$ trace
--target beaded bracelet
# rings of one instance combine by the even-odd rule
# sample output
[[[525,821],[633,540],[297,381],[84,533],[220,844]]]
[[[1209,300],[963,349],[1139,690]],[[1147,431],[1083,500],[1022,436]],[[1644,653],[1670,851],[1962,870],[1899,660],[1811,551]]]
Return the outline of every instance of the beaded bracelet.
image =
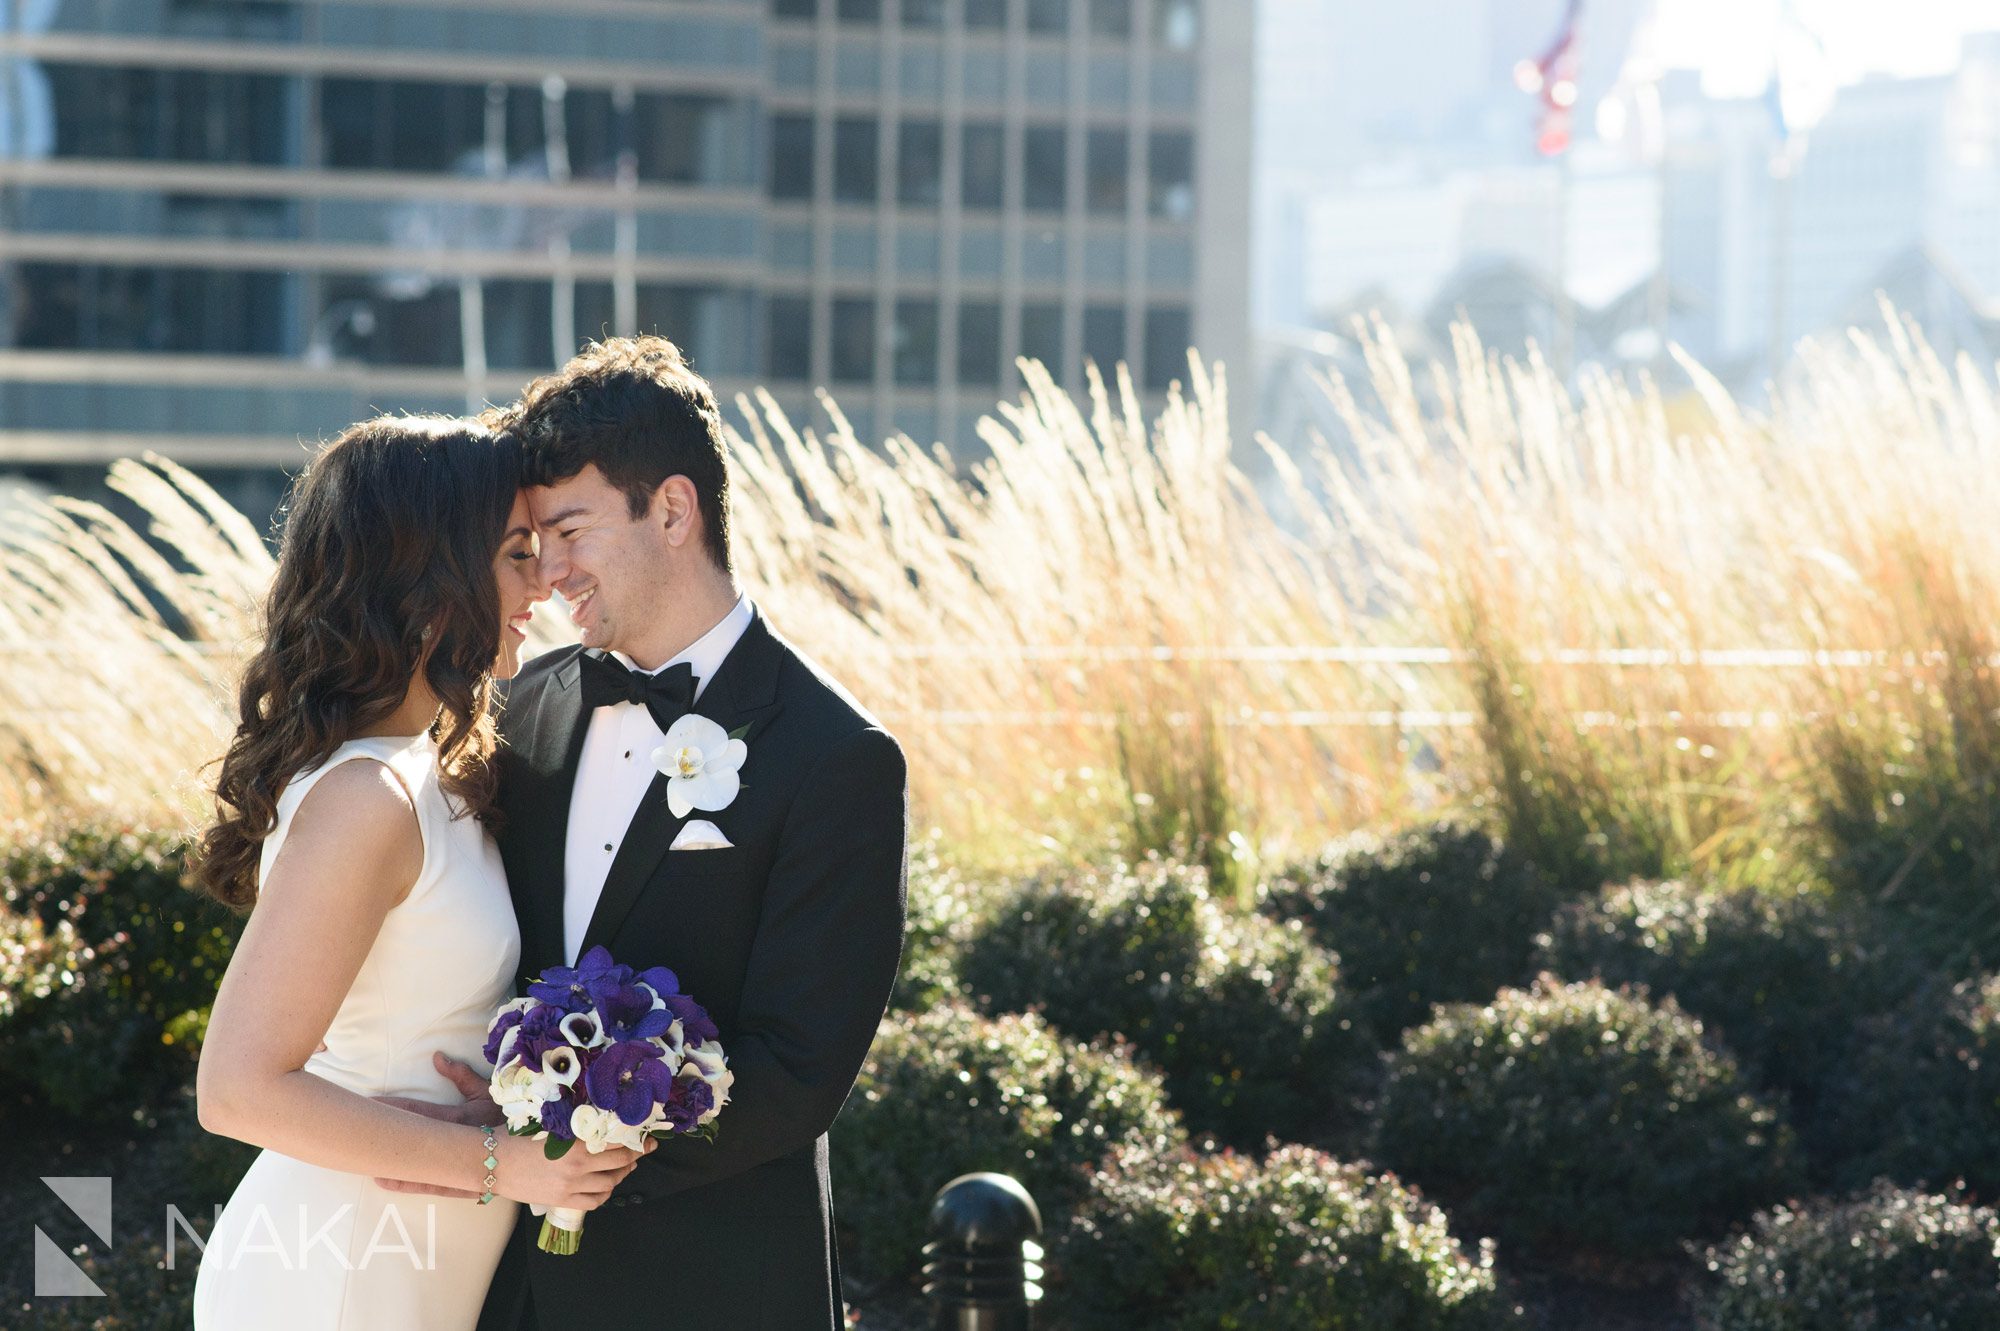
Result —
[[[483,1143],[485,1152],[484,1165],[488,1172],[483,1180],[484,1194],[478,1199],[479,1205],[486,1205],[494,1199],[495,1194],[493,1190],[496,1183],[496,1176],[493,1171],[497,1168],[497,1127],[487,1127]]]

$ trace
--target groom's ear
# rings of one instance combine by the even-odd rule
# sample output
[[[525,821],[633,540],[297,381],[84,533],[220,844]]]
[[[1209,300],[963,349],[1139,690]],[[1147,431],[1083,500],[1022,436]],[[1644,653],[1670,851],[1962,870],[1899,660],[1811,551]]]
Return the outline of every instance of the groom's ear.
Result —
[[[663,524],[670,545],[677,548],[699,539],[700,512],[697,493],[692,481],[684,475],[675,474],[666,478],[656,492],[653,508],[655,518]]]

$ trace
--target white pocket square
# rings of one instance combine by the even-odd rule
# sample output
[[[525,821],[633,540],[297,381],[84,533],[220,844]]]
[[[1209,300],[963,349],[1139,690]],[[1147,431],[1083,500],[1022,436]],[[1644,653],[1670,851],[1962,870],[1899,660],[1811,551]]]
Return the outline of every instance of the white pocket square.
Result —
[[[685,824],[671,844],[668,850],[710,850],[731,848],[733,845],[714,824],[705,820],[691,820]]]

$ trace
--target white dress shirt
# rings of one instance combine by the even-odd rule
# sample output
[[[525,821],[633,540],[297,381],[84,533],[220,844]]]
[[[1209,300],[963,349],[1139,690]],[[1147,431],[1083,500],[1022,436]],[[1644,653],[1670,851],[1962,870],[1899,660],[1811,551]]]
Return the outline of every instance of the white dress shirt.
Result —
[[[574,966],[612,861],[656,773],[650,757],[665,737],[644,705],[626,702],[596,708],[589,720],[573,789],[565,851],[564,932],[567,964]],[[696,699],[752,621],[752,607],[746,595],[709,631],[659,669],[682,663],[692,665]],[[615,652],[610,654],[627,668],[637,669],[630,658]]]

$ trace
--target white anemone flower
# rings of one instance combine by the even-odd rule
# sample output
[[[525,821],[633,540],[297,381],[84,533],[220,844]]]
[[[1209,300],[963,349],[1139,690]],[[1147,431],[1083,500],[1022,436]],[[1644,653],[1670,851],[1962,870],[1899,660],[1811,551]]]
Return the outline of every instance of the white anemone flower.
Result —
[[[614,1144],[611,1140],[613,1129],[619,1122],[615,1115],[589,1104],[574,1107],[570,1124],[576,1141],[592,1153],[599,1153]]]
[[[491,1098],[502,1111],[510,1128],[518,1128],[539,1122],[541,1105],[559,1093],[553,1083],[543,1074],[517,1061],[497,1071],[491,1082]]]
[[[653,751],[652,760],[657,770],[668,776],[668,806],[675,817],[684,817],[696,808],[709,813],[728,807],[740,789],[739,771],[748,754],[745,742],[731,737],[716,721],[691,713],[676,720],[666,733],[663,745]]]

